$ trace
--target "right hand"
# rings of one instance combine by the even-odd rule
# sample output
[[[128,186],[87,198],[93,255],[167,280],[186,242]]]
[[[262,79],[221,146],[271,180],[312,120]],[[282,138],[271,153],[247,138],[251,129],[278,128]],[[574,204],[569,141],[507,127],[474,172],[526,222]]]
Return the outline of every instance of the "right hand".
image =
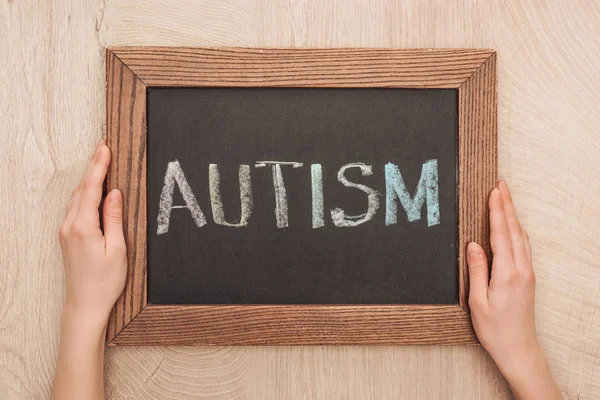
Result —
[[[535,276],[532,264],[532,256],[528,236],[520,224],[506,183],[503,179],[491,193],[489,198],[490,220],[490,238],[492,250],[494,254],[490,281],[489,279],[488,260],[481,246],[475,243],[469,243],[467,250],[467,258],[470,280],[469,304],[474,328],[480,342],[492,357],[511,386],[516,397],[520,399],[562,399],[552,376],[544,353],[538,343],[536,332],[534,307],[535,293]]]

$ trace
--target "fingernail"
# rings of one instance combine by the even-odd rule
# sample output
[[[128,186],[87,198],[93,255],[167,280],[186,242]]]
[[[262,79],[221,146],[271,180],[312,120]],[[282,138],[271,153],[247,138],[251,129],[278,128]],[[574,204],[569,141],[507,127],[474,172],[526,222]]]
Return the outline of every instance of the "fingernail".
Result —
[[[480,256],[482,255],[478,245],[474,242],[470,242],[468,245],[467,250],[467,256],[470,258],[482,257]]]
[[[492,193],[496,194],[496,195],[500,193],[499,189],[496,187],[494,189],[493,187]]]
[[[112,189],[108,196],[110,204],[117,204],[121,203],[121,194],[119,190],[117,189]]]
[[[97,144],[96,149],[100,148],[101,146],[105,144],[105,142],[103,138],[99,140]]]

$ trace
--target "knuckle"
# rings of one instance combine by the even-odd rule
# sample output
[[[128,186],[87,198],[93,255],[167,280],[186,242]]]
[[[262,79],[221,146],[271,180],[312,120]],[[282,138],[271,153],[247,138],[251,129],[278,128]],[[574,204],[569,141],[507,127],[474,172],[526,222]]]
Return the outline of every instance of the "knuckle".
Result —
[[[127,253],[125,245],[119,245],[113,244],[110,248],[108,256],[111,263],[110,265],[127,267],[128,263]]]
[[[523,278],[524,282],[529,286],[535,286],[536,280],[535,274],[533,270],[525,272],[523,276]]]
[[[114,223],[120,223],[122,219],[121,213],[112,211],[107,211],[104,215],[104,220],[105,222]]]
[[[496,240],[501,241],[507,241],[511,240],[511,235],[509,229],[505,226],[499,226],[492,232],[491,236],[495,238]]]
[[[487,268],[487,265],[482,260],[478,260],[476,261],[471,261],[469,264],[469,269],[471,274],[474,275],[478,275],[484,273]]]
[[[511,270],[506,272],[504,279],[507,284],[512,286],[518,284],[519,280],[519,276],[518,272],[514,269]]]
[[[472,295],[470,295],[468,301],[469,308],[473,311],[477,311],[479,309],[481,305],[481,301],[479,299]]]
[[[117,239],[116,241],[114,237],[109,239],[107,237],[106,244],[106,256],[113,262],[119,261],[124,254],[124,250],[126,250],[125,246]]]
[[[88,227],[86,223],[85,223],[79,219],[73,223],[73,224],[71,228],[71,232],[73,236],[77,238],[81,238],[87,235],[88,231]]]
[[[64,241],[66,240],[69,234],[69,232],[68,227],[64,224],[62,224],[59,229],[58,234],[59,240]]]
[[[509,239],[511,238],[511,234],[510,229],[508,225],[504,225],[501,229],[501,234],[505,239]]]
[[[96,180],[93,174],[87,174],[84,179],[82,183],[83,189],[86,190],[93,188],[97,185]]]
[[[120,240],[122,241],[119,241],[113,245],[113,252],[121,257],[125,257],[127,248],[124,240]]]
[[[518,235],[522,235],[523,232],[521,226],[518,221],[515,220],[512,224],[511,226],[513,231]]]
[[[470,310],[471,313],[475,315],[481,315],[484,311],[485,299],[483,299],[477,296],[470,295],[468,301],[468,306]]]
[[[122,219],[122,209],[119,207],[113,206],[111,205],[105,209],[104,215],[105,219],[108,219],[114,222],[123,220]]]
[[[501,220],[503,219],[504,215],[502,210],[500,209],[492,209],[494,210],[490,210],[490,218],[493,222],[493,225],[497,226],[501,225]]]

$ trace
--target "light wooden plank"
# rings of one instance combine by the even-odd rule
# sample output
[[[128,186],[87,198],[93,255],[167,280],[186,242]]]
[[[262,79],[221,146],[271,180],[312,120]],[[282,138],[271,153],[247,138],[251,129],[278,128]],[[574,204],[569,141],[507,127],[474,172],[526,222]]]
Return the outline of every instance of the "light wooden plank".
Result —
[[[0,392],[5,399],[48,398],[57,352],[60,307],[64,285],[61,257],[56,234],[70,195],[79,180],[96,143],[105,132],[105,86],[104,47],[122,45],[298,47],[432,47],[494,48],[498,51],[499,151],[499,177],[508,178],[521,220],[531,239],[537,279],[536,309],[538,333],[565,398],[587,400],[600,398],[600,263],[600,169],[597,162],[600,151],[600,83],[597,72],[600,3],[587,0],[466,1],[412,0],[394,1],[354,0],[279,2],[267,0],[173,1],[153,0],[64,2],[55,0],[33,1],[0,1],[0,150],[4,158],[0,166],[0,296]],[[510,392],[489,357],[479,347],[387,346],[338,346],[280,347],[258,346],[243,348],[215,347],[118,347],[108,348],[106,376],[109,399],[296,399],[447,399],[449,394],[461,399],[510,399]]]

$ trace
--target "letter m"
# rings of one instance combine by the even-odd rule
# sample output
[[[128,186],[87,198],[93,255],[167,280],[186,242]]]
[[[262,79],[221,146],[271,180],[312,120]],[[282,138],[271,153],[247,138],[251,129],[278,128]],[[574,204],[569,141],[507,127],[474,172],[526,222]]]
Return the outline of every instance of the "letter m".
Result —
[[[436,225],[440,223],[440,217],[438,187],[438,164],[436,159],[426,161],[423,165],[419,181],[413,197],[410,196],[397,165],[391,163],[385,164],[386,196],[386,225],[397,224],[397,198],[403,207],[407,215],[409,223],[420,220],[422,208],[426,200],[427,206],[427,216],[428,226]]]

